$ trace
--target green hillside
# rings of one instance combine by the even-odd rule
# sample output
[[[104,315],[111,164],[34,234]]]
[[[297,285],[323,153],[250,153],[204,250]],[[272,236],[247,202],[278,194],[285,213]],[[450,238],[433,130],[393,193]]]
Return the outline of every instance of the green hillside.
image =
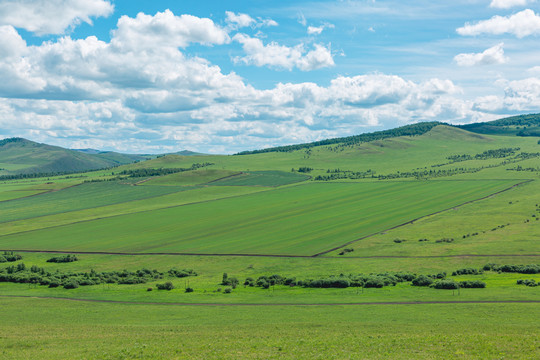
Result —
[[[540,137],[540,114],[529,114],[527,115],[522,115],[505,118],[487,122],[476,123],[458,126],[458,127],[468,131],[482,134],[503,135],[532,136]]]
[[[147,160],[144,156],[124,154],[113,152],[85,153],[80,151],[65,149],[60,147],[37,143],[21,138],[11,138],[0,140],[0,175],[43,173],[56,173],[77,172],[116,166],[142,160]]]

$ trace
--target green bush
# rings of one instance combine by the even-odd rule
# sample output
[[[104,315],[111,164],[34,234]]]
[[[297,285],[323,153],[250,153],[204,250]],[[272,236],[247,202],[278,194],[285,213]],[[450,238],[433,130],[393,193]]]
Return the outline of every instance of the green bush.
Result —
[[[434,281],[432,278],[425,275],[421,275],[416,278],[412,280],[412,286],[428,286],[432,285]]]
[[[172,282],[169,281],[162,284],[159,283],[155,285],[158,290],[166,290],[170,291],[170,290],[174,289],[174,284],[173,286]]]
[[[56,257],[51,258],[47,260],[47,262],[54,263],[66,263],[71,262],[78,261],[78,258],[74,255],[72,255],[68,254],[68,255]]]
[[[440,280],[436,282],[432,285],[431,286],[436,289],[453,289],[451,290],[457,289],[459,288],[459,284],[453,280],[451,279],[446,279],[444,280]]]
[[[452,276],[463,275],[478,275],[483,274],[484,271],[473,268],[463,268],[457,270],[452,273]]]
[[[66,289],[74,289],[79,287],[79,283],[78,282],[74,280],[67,281],[69,282],[64,283],[63,287]]]
[[[223,293],[228,294],[230,294],[232,292],[232,288],[228,287],[224,289]]]
[[[522,280],[524,279],[521,279],[517,280],[517,282],[518,285],[523,285],[531,287],[535,287],[539,285],[540,285],[539,283],[537,283],[534,279],[530,279]]]
[[[187,287],[185,290],[186,293],[190,293],[194,291],[194,289],[190,287]]]
[[[462,281],[459,283],[459,287],[462,288],[484,288],[486,287],[486,283],[483,282],[478,280],[475,280],[471,281]]]

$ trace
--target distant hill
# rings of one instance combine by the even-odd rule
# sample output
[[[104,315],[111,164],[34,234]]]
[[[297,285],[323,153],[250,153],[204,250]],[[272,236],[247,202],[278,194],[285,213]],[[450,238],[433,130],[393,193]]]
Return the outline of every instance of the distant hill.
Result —
[[[476,123],[457,126],[458,127],[465,130],[481,134],[499,135],[522,136],[540,136],[540,114],[528,114],[526,115],[522,115],[504,118],[488,122]]]
[[[85,171],[110,167],[126,164],[148,159],[149,157],[138,155],[124,154],[113,152],[102,152],[94,153],[91,151],[81,151],[71,150],[60,147],[38,143],[22,138],[9,138],[0,141],[0,175],[5,175],[39,173],[61,173]]]
[[[426,133],[436,126],[441,125],[448,125],[441,122],[423,122],[386,130],[345,137],[329,139],[308,143],[275,147],[258,150],[240,152],[236,155],[257,154],[257,153],[276,152],[288,152],[296,150],[307,149],[314,147],[326,145],[332,145],[337,144],[346,146],[390,138],[402,136],[409,136],[422,135]]]
[[[188,156],[198,156],[205,155],[207,154],[199,153],[187,150],[182,150],[171,154],[177,155]]]

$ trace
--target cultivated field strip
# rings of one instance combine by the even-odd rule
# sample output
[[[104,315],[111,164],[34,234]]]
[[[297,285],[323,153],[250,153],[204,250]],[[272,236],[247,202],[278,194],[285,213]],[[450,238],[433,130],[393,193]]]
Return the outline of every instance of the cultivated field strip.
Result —
[[[294,255],[311,256],[356,239],[394,227],[414,219],[497,193],[514,185],[516,181],[462,181],[446,182],[429,181],[429,182],[322,184],[312,183],[210,202],[125,215],[0,237],[0,247],[34,250],[46,250],[145,253],[238,254],[255,255]]]

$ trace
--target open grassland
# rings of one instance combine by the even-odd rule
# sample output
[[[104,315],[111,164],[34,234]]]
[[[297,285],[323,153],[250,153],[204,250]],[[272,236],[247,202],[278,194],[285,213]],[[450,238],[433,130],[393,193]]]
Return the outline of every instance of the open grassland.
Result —
[[[311,255],[325,251],[361,237],[389,228],[425,215],[453,207],[505,189],[515,183],[510,181],[428,181],[424,182],[400,182],[311,184],[295,186],[227,199],[125,215],[0,237],[0,247],[7,249],[134,252],[172,252],[232,254],[236,253],[255,254]]]
[[[0,356],[4,359],[37,358],[44,359],[132,359],[136,358],[197,359],[265,359],[272,358],[295,359],[382,359],[449,359],[490,358],[533,359],[539,356],[539,344],[537,319],[540,314],[538,304],[453,304],[365,306],[256,306],[200,307],[83,303],[55,300],[1,298]]]

